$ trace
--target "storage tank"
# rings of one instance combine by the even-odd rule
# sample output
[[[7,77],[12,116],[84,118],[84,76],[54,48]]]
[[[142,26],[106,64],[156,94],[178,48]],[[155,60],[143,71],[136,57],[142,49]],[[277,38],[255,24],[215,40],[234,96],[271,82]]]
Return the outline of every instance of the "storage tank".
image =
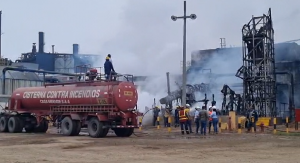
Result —
[[[40,87],[30,87],[18,88],[13,92],[11,97],[10,108],[14,110],[28,111],[33,110],[41,110],[46,111],[50,110],[50,106],[62,106],[60,105],[69,106],[96,106],[103,105],[110,106],[112,108],[116,107],[122,111],[126,111],[129,109],[133,109],[137,104],[138,96],[137,91],[133,83],[129,82],[94,82],[90,83],[79,83],[71,85],[60,85]]]

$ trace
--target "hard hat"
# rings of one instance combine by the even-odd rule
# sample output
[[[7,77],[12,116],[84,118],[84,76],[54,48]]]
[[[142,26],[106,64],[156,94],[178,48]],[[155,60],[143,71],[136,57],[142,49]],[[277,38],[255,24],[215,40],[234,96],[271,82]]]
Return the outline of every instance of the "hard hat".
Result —
[[[209,109],[213,107],[211,106],[209,106]]]
[[[107,56],[106,59],[110,59],[111,58]]]
[[[198,106],[196,106],[195,109],[200,109],[200,107]]]
[[[190,105],[188,104],[186,104],[186,107],[190,107]]]
[[[216,106],[212,106],[212,109],[216,109]]]
[[[177,105],[176,108],[179,108],[181,106]]]

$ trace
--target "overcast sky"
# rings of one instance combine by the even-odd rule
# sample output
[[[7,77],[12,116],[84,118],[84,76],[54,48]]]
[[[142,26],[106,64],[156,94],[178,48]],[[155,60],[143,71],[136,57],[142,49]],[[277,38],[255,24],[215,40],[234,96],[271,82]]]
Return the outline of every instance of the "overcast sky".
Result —
[[[14,60],[20,57],[21,53],[31,51],[31,46],[33,42],[38,42],[38,32],[41,31],[45,32],[45,51],[50,52],[52,44],[55,44],[55,52],[63,52],[72,53],[72,43],[80,43],[80,53],[101,54],[111,53],[114,59],[119,65],[127,59],[137,62],[148,62],[152,64],[146,65],[149,72],[154,63],[160,64],[168,61],[178,65],[182,57],[182,21],[175,22],[170,19],[171,15],[181,16],[183,13],[183,0],[177,0],[59,0],[0,0],[0,8],[3,12],[2,17],[2,56],[10,58]],[[249,21],[252,15],[259,16],[267,12],[269,7],[272,8],[275,33],[275,42],[279,42],[296,39],[300,38],[299,26],[300,22],[300,0],[294,0],[277,1],[271,0],[254,0],[250,1],[238,0],[187,0],[187,14],[195,13],[197,16],[197,20],[189,20],[187,26],[187,50],[189,55],[191,51],[209,48],[215,48],[220,46],[220,37],[226,38],[227,46],[233,45],[237,46],[241,45],[241,29],[243,25]],[[165,71],[170,71],[175,67],[169,66],[165,66]],[[126,62],[127,65],[133,62]]]

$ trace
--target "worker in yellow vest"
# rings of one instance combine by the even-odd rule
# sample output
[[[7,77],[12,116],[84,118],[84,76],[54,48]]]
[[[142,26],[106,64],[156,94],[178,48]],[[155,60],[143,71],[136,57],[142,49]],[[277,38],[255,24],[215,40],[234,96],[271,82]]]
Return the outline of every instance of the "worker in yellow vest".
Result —
[[[179,116],[179,120],[181,128],[181,132],[183,136],[186,131],[186,134],[189,134],[188,125],[188,123],[187,123],[189,119],[188,113],[184,107],[180,107],[180,111],[178,112]]]
[[[168,108],[165,108],[164,119],[164,126],[167,127],[168,127],[168,119],[171,114]]]

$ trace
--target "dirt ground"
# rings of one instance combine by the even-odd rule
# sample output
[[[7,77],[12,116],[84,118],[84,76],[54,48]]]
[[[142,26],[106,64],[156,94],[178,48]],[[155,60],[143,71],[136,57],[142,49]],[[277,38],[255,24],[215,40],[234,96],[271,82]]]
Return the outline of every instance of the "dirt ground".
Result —
[[[231,163],[250,162],[248,163],[262,162],[266,163],[287,162],[299,162],[300,144],[300,136],[281,136],[269,134],[246,134],[224,133],[203,137],[193,134],[186,136],[181,136],[178,131],[173,129],[172,133],[167,133],[167,129],[163,128],[161,130],[151,129],[146,129],[141,132],[137,130],[135,135],[128,138],[116,138],[112,132],[108,137],[95,139],[87,136],[67,137],[56,134],[54,129],[51,129],[49,134],[25,134],[27,133],[14,134],[0,133],[0,163],[100,163],[164,163],[168,162],[177,163],[206,162]]]

